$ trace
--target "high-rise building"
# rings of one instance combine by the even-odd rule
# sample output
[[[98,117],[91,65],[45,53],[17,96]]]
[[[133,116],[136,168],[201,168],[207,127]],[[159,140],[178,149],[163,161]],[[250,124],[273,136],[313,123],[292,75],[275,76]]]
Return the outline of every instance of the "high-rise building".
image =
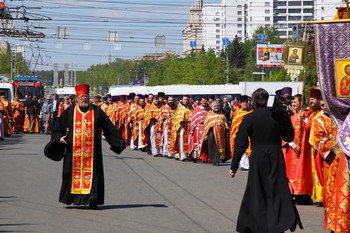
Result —
[[[281,38],[286,38],[284,39],[295,37],[298,35],[299,29],[299,23],[305,21],[309,21],[314,19],[314,0],[302,0],[304,1],[296,0],[290,0],[286,1],[278,0],[274,0],[274,15],[273,19],[274,23],[273,25],[277,30]]]
[[[228,39],[231,41],[235,38],[236,34],[240,40],[243,41],[245,40],[245,11],[244,2],[247,0],[223,0],[221,4],[207,4],[203,6],[203,41],[204,47],[207,51],[210,48],[214,50],[217,55],[222,51],[223,47],[223,39]]]
[[[183,30],[182,32],[183,36],[183,50],[186,55],[192,51],[196,51],[202,49],[203,43],[203,35],[202,30],[203,32],[202,21],[202,14],[203,0],[195,0],[195,4],[194,6],[190,8],[190,19],[186,26]],[[196,46],[195,48],[191,48],[190,43],[192,41],[196,41]]]
[[[212,4],[208,5],[204,5],[203,10],[203,43],[205,50],[212,49],[214,50],[217,55],[221,50],[222,48],[221,46],[222,42],[221,41],[224,36],[223,33],[223,29],[224,25],[223,20],[223,15],[222,8],[221,4]]]
[[[258,27],[275,27],[280,37],[284,39],[300,37],[303,25],[298,24],[301,22],[315,20],[329,20],[333,18],[336,12],[336,7],[343,5],[345,0],[221,0],[221,4],[203,4],[203,0],[196,0],[196,5],[190,9],[191,16],[190,20],[183,32],[184,40],[184,52],[187,53],[192,50],[190,47],[190,41],[197,41],[197,49],[201,49],[202,44],[207,51],[210,48],[214,50],[217,55],[223,50],[222,40],[226,38],[231,41],[237,36],[240,41],[245,41],[253,38],[254,33]]]
[[[255,31],[258,27],[272,27],[273,25],[274,20],[273,16],[274,2],[273,0],[247,0],[246,3],[246,39],[250,39],[252,38]]]

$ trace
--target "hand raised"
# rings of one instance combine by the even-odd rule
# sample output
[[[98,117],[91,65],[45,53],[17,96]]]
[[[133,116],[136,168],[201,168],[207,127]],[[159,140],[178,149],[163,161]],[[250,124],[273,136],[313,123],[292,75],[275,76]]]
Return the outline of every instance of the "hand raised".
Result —
[[[68,136],[66,135],[64,136],[62,136],[59,141],[61,145],[62,144],[67,144],[67,141],[66,143],[65,138]]]

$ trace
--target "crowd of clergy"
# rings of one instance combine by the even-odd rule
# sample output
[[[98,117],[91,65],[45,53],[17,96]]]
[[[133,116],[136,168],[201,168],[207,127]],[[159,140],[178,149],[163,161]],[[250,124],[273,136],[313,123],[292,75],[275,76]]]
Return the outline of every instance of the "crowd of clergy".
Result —
[[[244,116],[254,111],[250,97],[244,95],[231,101],[227,96],[221,99],[214,96],[203,96],[200,100],[194,101],[191,96],[185,95],[178,99],[161,92],[145,95],[132,93],[128,95],[97,97],[93,98],[92,104],[99,106],[107,115],[116,129],[121,133],[127,144],[132,150],[139,150],[152,156],[172,158],[181,161],[187,161],[207,163],[217,166],[231,159],[235,146],[235,138]],[[285,166],[291,192],[295,196],[297,204],[317,204],[324,207],[325,215],[325,229],[337,232],[350,232],[350,189],[349,172],[346,165],[346,156],[339,147],[336,140],[337,129],[331,118],[323,101],[320,90],[316,88],[310,90],[309,96],[309,106],[305,106],[305,101],[300,94],[292,96],[292,88],[286,87],[275,92],[275,100],[281,108],[289,114],[294,128],[294,140],[290,142],[281,142],[285,159]],[[33,133],[45,132],[49,134],[51,127],[62,112],[75,102],[73,97],[65,97],[63,101],[55,94],[41,103],[29,93],[22,103],[17,96],[12,103],[6,99],[4,93],[0,93],[0,141],[14,133],[24,132]],[[248,170],[251,149],[249,146],[240,163],[241,170]]]

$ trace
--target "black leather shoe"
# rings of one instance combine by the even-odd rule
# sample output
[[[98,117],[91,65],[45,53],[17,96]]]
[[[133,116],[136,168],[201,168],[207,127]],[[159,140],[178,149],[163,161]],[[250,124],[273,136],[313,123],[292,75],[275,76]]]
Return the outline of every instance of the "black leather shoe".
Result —
[[[98,205],[97,205],[96,201],[92,200],[90,200],[89,205],[89,209],[93,209],[96,210],[98,209]]]

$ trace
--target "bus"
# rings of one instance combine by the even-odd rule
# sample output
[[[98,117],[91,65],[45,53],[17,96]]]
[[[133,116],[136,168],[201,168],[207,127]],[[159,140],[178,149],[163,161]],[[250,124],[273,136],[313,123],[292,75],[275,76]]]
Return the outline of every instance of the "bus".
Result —
[[[26,94],[30,93],[40,98],[44,96],[44,87],[39,81],[39,77],[37,76],[29,76],[17,75],[15,80],[13,83],[14,89],[15,87],[15,92],[19,97],[22,100],[24,100]]]

